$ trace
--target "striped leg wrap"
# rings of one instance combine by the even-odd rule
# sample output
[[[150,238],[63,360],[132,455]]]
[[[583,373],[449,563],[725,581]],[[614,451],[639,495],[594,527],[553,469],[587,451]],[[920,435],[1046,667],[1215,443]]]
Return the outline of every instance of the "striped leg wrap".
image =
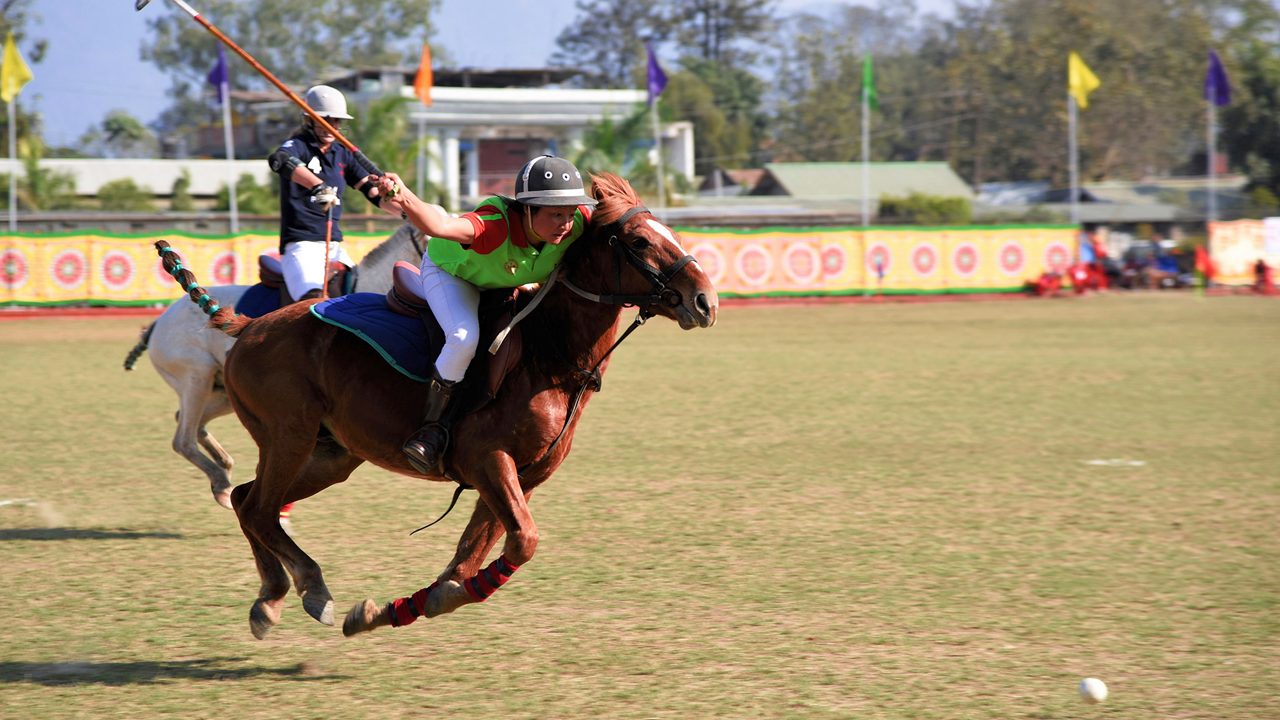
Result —
[[[488,566],[463,583],[464,588],[471,598],[478,602],[484,601],[506,583],[519,567],[508,560],[504,556],[500,556]]]
[[[385,612],[390,619],[392,627],[402,627],[413,623],[416,619],[424,614],[428,595],[437,583],[433,583],[429,586],[419,590],[412,595],[394,600],[387,604]]]

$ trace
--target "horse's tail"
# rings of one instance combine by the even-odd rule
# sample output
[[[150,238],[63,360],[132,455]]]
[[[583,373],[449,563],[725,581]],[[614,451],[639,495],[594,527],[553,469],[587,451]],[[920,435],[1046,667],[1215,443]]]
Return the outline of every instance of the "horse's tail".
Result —
[[[197,281],[193,273],[183,265],[181,257],[172,249],[167,241],[159,240],[154,243],[162,262],[165,271],[169,273],[188,294],[192,300],[210,317],[209,325],[232,337],[237,337],[251,319],[245,316],[236,315],[232,309],[220,306]]]
[[[156,324],[153,320],[141,333],[140,340],[132,349],[125,358],[123,365],[125,371],[131,371],[138,360],[148,348],[150,339]]]

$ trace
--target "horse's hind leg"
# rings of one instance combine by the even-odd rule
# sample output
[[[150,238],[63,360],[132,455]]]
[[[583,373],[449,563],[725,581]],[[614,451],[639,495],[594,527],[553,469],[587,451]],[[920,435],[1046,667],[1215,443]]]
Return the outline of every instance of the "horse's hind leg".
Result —
[[[289,590],[290,579],[279,559],[245,527],[242,520],[242,529],[249,543],[261,581],[259,594],[250,611],[250,629],[255,638],[263,639],[269,631],[279,620],[284,600]],[[236,487],[231,493],[231,499],[239,517],[241,509],[257,480]]]
[[[225,392],[220,390],[213,390],[207,399],[202,414],[198,434],[198,441],[201,447],[230,475],[235,462],[218,441],[207,429],[207,424],[213,420],[231,413],[232,410]]]
[[[271,491],[259,481],[235,489],[237,513],[253,550],[263,581],[261,592],[251,611],[251,629],[259,639],[278,621],[280,606],[288,590],[290,576],[308,614],[324,624],[333,624],[333,603],[319,567],[293,540],[279,524],[279,507],[285,503],[292,503],[315,494],[326,487],[344,481],[364,461],[352,455],[330,438],[316,442],[311,455],[288,487]]]
[[[172,441],[173,450],[201,470],[209,478],[211,491],[216,502],[226,508],[231,509],[230,493],[231,485],[229,465],[211,459],[200,451],[200,444],[208,447],[200,438],[206,419],[206,408],[209,404],[210,395],[214,392],[211,377],[178,376],[158,368],[161,374],[179,394],[180,405],[176,418],[178,425]],[[217,446],[225,457],[226,452]]]

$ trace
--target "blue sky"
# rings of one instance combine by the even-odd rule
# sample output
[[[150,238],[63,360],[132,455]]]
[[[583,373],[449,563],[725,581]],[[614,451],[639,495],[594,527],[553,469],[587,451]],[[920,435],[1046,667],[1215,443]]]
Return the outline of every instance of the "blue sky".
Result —
[[[18,97],[19,106],[38,108],[44,116],[46,141],[60,145],[71,144],[113,109],[124,109],[148,123],[167,105],[168,78],[140,58],[140,49],[146,38],[146,11],[136,12],[128,0],[36,0],[29,35],[50,40],[44,61],[33,67],[35,78]],[[457,65],[480,67],[541,66],[554,50],[555,37],[577,17],[574,0],[444,0],[434,19],[438,25],[437,42],[447,48]],[[477,18],[503,17],[503,24],[488,23],[488,27],[503,29],[486,44],[474,43]],[[782,0],[779,5],[786,11],[835,3],[807,0]],[[917,3],[922,10],[949,8],[953,0],[924,0]],[[203,9],[199,0],[186,0],[198,13]],[[219,18],[210,16],[206,18],[217,27]],[[29,57],[29,47],[19,46],[25,56]],[[168,0],[152,0],[154,6]]]

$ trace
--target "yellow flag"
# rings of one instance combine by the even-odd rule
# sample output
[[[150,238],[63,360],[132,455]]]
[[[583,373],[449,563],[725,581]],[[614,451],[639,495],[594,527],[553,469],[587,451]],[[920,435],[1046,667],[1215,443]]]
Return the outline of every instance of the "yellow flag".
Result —
[[[33,78],[33,74],[21,55],[14,41],[13,33],[9,33],[5,42],[3,61],[0,65],[0,98],[7,103],[13,101],[25,85]]]
[[[1086,65],[1078,54],[1073,51],[1069,53],[1068,66],[1068,92],[1075,98],[1078,105],[1081,109],[1087,108],[1088,104],[1087,98],[1088,94],[1100,86],[1100,81]]]

